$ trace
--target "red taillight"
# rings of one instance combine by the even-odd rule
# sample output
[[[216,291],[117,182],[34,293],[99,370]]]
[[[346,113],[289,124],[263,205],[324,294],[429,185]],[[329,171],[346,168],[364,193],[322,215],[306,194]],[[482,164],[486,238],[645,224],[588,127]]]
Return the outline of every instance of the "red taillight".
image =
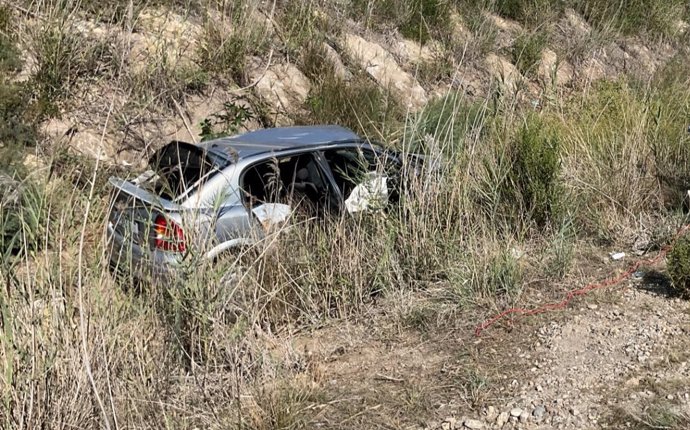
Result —
[[[172,221],[167,219],[162,215],[158,215],[154,222],[154,227],[155,237],[154,244],[156,248],[168,251],[184,253],[186,249],[183,229],[179,225]]]

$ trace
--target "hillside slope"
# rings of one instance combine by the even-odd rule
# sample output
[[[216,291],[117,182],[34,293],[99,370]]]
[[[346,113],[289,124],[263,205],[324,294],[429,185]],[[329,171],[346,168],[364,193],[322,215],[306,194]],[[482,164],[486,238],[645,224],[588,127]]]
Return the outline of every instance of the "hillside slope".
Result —
[[[462,1],[416,0],[216,1],[212,0],[0,0],[0,293],[0,428],[408,429],[687,428],[690,423],[687,356],[688,304],[670,281],[664,259],[641,265],[632,278],[572,301],[565,309],[536,316],[503,319],[477,337],[474,327],[506,309],[536,307],[559,302],[573,290],[621,272],[637,260],[651,258],[674,241],[678,228],[688,223],[686,192],[690,187],[690,44],[688,3],[683,0],[610,2],[601,0]],[[182,265],[180,279],[153,283],[110,271],[103,234],[112,196],[108,176],[136,176],[152,152],[173,139],[192,142],[275,125],[338,123],[402,152],[424,152],[431,168],[419,171],[398,203],[385,212],[318,219],[296,217],[280,235],[210,263],[189,252]]]

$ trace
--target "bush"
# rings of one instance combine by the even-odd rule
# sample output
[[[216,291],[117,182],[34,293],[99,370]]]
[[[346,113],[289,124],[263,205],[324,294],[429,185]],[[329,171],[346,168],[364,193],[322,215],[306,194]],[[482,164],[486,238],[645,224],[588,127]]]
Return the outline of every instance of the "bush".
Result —
[[[558,135],[547,127],[543,120],[535,115],[530,115],[519,131],[513,143],[512,154],[513,163],[509,175],[509,186],[513,186],[526,216],[540,226],[544,226],[558,215],[562,190],[560,184],[560,177],[561,164],[559,151],[560,147],[560,141]]]
[[[668,254],[667,259],[667,268],[672,281],[672,289],[679,295],[686,298],[690,298],[690,239],[687,235],[678,239]]]
[[[210,20],[206,22],[197,54],[199,65],[206,72],[218,73],[230,78],[240,85],[246,85],[248,80],[246,67],[247,57],[251,55],[259,55],[266,50],[267,43],[266,28],[253,22],[246,9],[237,8],[241,10],[231,12],[230,19],[233,31],[229,31],[223,23]]]
[[[12,83],[11,79],[23,66],[12,30],[13,16],[9,9],[0,6],[0,172],[13,177],[22,170],[23,152],[25,147],[35,143],[36,133],[34,108],[31,104],[31,93],[21,84]]]
[[[306,102],[310,115],[305,121],[317,124],[339,124],[350,128],[373,138],[378,138],[386,135],[390,128],[400,123],[403,112],[398,102],[390,95],[384,94],[379,87],[362,73],[355,75],[349,83],[335,76],[325,79],[313,88]]]
[[[299,0],[301,1],[287,1],[277,15],[278,22],[283,40],[287,46],[288,52],[293,53],[297,53],[301,52],[304,46],[310,43],[317,43],[323,41],[325,35],[332,30],[337,31],[337,27],[331,25],[326,14],[321,12],[315,8],[312,1]]]
[[[12,254],[37,248],[40,242],[45,225],[45,199],[42,191],[36,184],[29,182],[21,182],[0,172],[0,262],[4,262]]]
[[[451,154],[462,149],[464,141],[479,138],[486,130],[486,120],[490,113],[486,104],[481,102],[471,102],[457,92],[452,92],[443,97],[430,101],[423,111],[419,114],[412,125],[412,134],[415,141],[422,142],[426,136],[432,136],[435,140],[446,143],[444,149]]]
[[[537,68],[541,60],[541,54],[547,43],[547,34],[542,30],[536,32],[524,34],[516,39],[511,49],[512,61],[520,72],[527,77],[532,77],[536,74]]]
[[[641,34],[647,34],[655,36],[674,37],[678,35],[677,20],[685,14],[688,8],[686,0],[668,0],[664,1],[650,0],[632,0],[612,2],[608,0],[575,0],[574,5],[576,10],[582,14],[593,26],[600,28],[611,28],[626,35]]]
[[[491,10],[497,14],[503,17],[514,20],[530,27],[534,27],[547,22],[552,22],[554,17],[562,12],[564,3],[562,0],[472,0],[467,3],[473,7]]]
[[[672,60],[660,71],[655,78],[652,92],[647,102],[651,113],[647,130],[647,137],[654,160],[655,174],[668,191],[666,204],[671,207],[681,207],[686,197],[685,191],[690,188],[690,134],[687,130],[690,116],[690,95],[687,90],[690,67],[687,62],[684,54],[679,54],[678,58]]]
[[[378,30],[384,30],[388,24],[392,24],[405,37],[419,42],[423,44],[433,38],[445,39],[450,29],[449,15],[450,11],[449,3],[441,0],[383,0],[379,1],[365,0],[353,0],[351,10],[355,19],[364,21]]]

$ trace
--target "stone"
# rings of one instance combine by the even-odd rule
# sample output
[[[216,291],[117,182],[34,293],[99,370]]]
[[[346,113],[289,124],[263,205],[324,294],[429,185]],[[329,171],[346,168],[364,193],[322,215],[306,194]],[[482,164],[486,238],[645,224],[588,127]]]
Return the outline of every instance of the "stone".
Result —
[[[522,409],[516,407],[516,408],[511,409],[510,414],[510,416],[515,417],[519,417],[522,413],[523,412]]]
[[[523,410],[519,417],[519,421],[524,423],[528,421],[530,417],[530,416],[529,412]]]
[[[333,67],[333,70],[336,76],[340,78],[345,80],[350,79],[351,73],[347,69],[343,63],[341,58],[337,51],[331,46],[327,43],[323,42],[323,48],[326,59],[330,62]]]
[[[389,89],[395,93],[407,104],[413,108],[422,108],[428,100],[425,91],[413,76],[403,70],[395,60],[392,54],[378,44],[367,40],[355,34],[346,34],[344,40],[345,48],[348,54],[381,86],[385,89]]]
[[[470,419],[466,420],[465,420],[463,424],[466,428],[474,430],[479,430],[484,429],[484,423],[478,420]]]
[[[508,90],[512,92],[516,90],[519,83],[524,79],[516,67],[511,62],[504,58],[492,53],[485,58],[485,64],[491,76]]]
[[[544,406],[540,405],[536,407],[535,408],[532,412],[532,414],[537,420],[541,420],[545,414],[546,412],[546,410]]]
[[[508,412],[503,412],[498,415],[498,416],[496,420],[496,424],[498,428],[502,428],[509,420],[510,416]]]
[[[296,66],[286,63],[272,66],[261,75],[261,68],[252,72],[252,79],[257,81],[255,88],[260,97],[265,100],[268,104],[279,116],[277,119],[277,125],[284,125],[290,123],[281,115],[299,110],[308,97],[311,86],[310,81]]]

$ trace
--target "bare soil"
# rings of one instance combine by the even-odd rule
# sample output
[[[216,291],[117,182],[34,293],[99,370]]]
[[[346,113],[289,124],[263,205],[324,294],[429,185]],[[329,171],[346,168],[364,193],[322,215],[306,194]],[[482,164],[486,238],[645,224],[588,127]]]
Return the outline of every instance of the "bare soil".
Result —
[[[690,336],[690,315],[688,302],[672,296],[663,264],[643,269],[627,281],[573,302],[566,310],[534,317],[527,317],[494,326],[477,339],[472,330],[482,316],[433,302],[433,291],[388,299],[389,303],[378,303],[366,317],[297,336],[293,342],[309,359],[315,380],[325,397],[312,423],[314,428],[429,429],[477,428],[510,429],[685,428],[690,421]],[[602,253],[589,256],[590,279],[601,279],[627,266],[632,260],[613,263]],[[566,287],[577,288],[572,279],[561,286],[554,286],[554,295],[535,299],[545,302],[559,297]],[[427,303],[433,311],[425,315],[414,309],[430,309],[419,303]]]

